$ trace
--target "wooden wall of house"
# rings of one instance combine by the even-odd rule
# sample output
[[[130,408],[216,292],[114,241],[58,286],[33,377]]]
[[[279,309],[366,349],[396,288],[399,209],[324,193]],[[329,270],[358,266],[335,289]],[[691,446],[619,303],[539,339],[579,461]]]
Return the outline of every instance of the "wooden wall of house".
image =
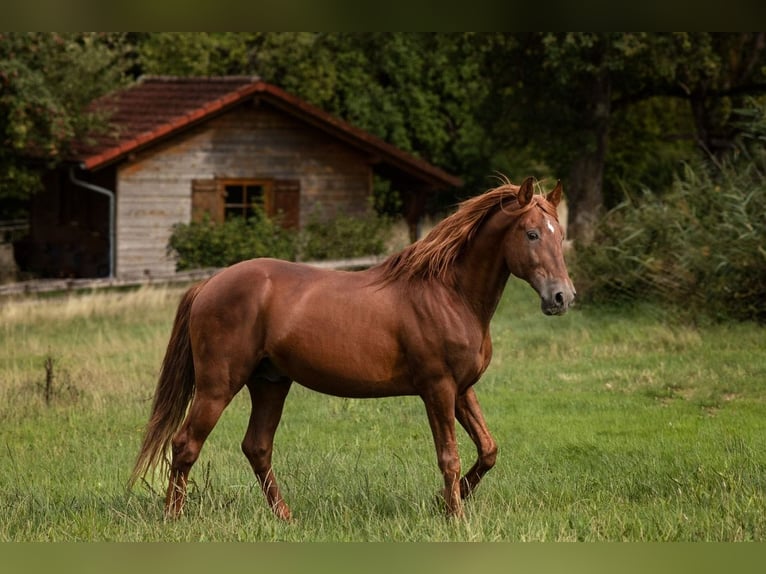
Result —
[[[191,196],[192,181],[235,178],[287,180],[298,183],[300,188],[299,222],[304,224],[313,212],[327,219],[339,212],[362,213],[367,209],[372,185],[372,169],[367,157],[355,149],[267,104],[247,103],[160,145],[138,154],[118,168],[117,185],[117,276],[124,277],[152,274],[159,275],[174,272],[175,261],[166,255],[166,246],[174,223],[190,221],[192,214]]]

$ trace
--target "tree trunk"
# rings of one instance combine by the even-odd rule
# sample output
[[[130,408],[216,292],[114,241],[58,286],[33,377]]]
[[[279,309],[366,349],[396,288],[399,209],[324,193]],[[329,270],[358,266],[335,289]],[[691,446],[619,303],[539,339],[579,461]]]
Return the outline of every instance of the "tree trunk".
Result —
[[[603,210],[603,178],[608,138],[608,128],[611,104],[611,92],[608,77],[604,74],[592,84],[588,108],[584,112],[587,116],[588,135],[589,145],[585,145],[581,154],[575,158],[570,169],[569,180],[566,190],[569,211],[567,235],[577,244],[586,245],[592,241],[595,233],[595,225]]]
[[[567,233],[569,238],[574,240],[576,244],[586,245],[593,241],[596,223],[603,210],[603,178],[605,155],[604,151],[596,150],[595,152],[584,154],[577,158],[571,168],[566,192],[569,211]],[[600,139],[606,144],[606,134],[599,134]]]

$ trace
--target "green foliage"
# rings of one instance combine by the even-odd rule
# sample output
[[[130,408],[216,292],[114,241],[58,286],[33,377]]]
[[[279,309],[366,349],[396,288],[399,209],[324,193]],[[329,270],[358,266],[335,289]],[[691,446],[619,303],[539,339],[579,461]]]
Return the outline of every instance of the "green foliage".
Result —
[[[225,267],[240,261],[258,257],[272,257],[290,260],[295,258],[296,239],[293,233],[285,230],[276,222],[262,214],[247,221],[243,218],[232,218],[221,224],[214,223],[207,216],[202,222],[180,223],[175,225],[167,249],[177,257],[177,270],[213,267]]]
[[[686,165],[669,192],[660,196],[647,190],[641,196],[622,203],[602,220],[595,242],[586,247],[578,249],[574,274],[581,292],[590,301],[634,301],[648,299],[670,304],[693,313],[702,313],[719,318],[753,319],[766,322],[766,154],[762,151],[759,158],[749,157],[746,163],[728,160],[717,169],[705,164]]]
[[[627,132],[633,135],[615,142],[620,154],[625,147],[641,156],[656,153],[656,145],[675,146],[680,138],[688,142],[699,142],[711,149],[713,144],[707,140],[713,136],[729,145],[734,135],[730,130],[732,101],[739,101],[748,92],[760,93],[764,77],[766,50],[760,33],[600,33],[566,33],[541,32],[537,33],[490,35],[486,76],[494,86],[488,103],[496,112],[493,137],[502,148],[517,147],[529,141],[557,174],[566,174],[575,160],[594,147],[593,131],[599,127],[594,121],[606,122],[614,133]],[[654,98],[661,98],[643,110],[631,111],[631,107]],[[653,152],[642,148],[646,139],[653,143]]]
[[[0,219],[18,217],[23,214],[23,202],[40,187],[39,172],[24,159],[32,157],[45,163],[55,163],[64,157],[73,138],[105,128],[103,119],[85,112],[86,105],[96,97],[120,85],[125,65],[125,48],[123,36],[118,34],[84,33],[0,33],[0,206]]]
[[[614,111],[614,122],[609,133],[609,150],[607,155],[604,176],[604,202],[607,210],[617,206],[624,198],[623,190],[646,188],[656,190],[670,189],[680,164],[699,155],[694,142],[678,134],[691,134],[695,128],[688,112],[688,104],[680,100],[654,97]]]
[[[144,35],[137,44],[137,56],[142,72],[151,75],[196,76],[239,75],[246,73],[249,63],[249,50],[248,41],[253,34],[222,32],[198,32],[190,33],[168,32],[159,32]]]
[[[493,84],[488,105],[497,112],[491,141],[501,149],[528,149],[558,177],[566,178],[569,204],[570,237],[585,243],[591,238],[593,225],[605,206],[614,206],[621,186],[669,184],[670,167],[680,159],[693,162],[701,151],[718,159],[737,135],[730,113],[747,93],[761,93],[765,78],[766,46],[763,33],[601,33],[538,33],[512,34],[513,42],[500,33],[493,36],[486,75]]]
[[[288,260],[313,260],[340,259],[383,254],[391,227],[389,219],[371,212],[362,216],[339,214],[329,221],[313,215],[301,231],[283,229],[278,219],[267,218],[262,212],[252,219],[234,218],[217,225],[207,218],[200,222],[176,224],[168,244],[168,251],[177,257],[177,270],[213,267],[224,267],[243,260],[259,257],[271,257]]]
[[[300,233],[300,251],[301,259],[305,261],[331,259],[338,259],[377,255],[384,253],[391,228],[390,219],[380,216],[371,211],[362,216],[353,216],[341,213],[328,222],[315,216],[311,217]]]

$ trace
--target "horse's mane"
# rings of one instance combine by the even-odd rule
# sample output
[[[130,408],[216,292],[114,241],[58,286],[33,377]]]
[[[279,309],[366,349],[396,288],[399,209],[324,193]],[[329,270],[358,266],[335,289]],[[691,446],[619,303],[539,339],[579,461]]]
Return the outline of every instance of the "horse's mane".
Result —
[[[465,247],[475,236],[477,232],[489,216],[500,209],[511,215],[527,210],[518,206],[517,194],[520,187],[505,180],[502,185],[460,203],[457,210],[438,224],[423,238],[382,262],[377,268],[382,271],[383,281],[387,283],[402,278],[412,279],[435,280],[448,283],[452,280],[453,265]],[[530,207],[538,201],[536,197],[529,203]],[[548,207],[545,201],[539,204]],[[550,214],[556,218],[555,210]]]

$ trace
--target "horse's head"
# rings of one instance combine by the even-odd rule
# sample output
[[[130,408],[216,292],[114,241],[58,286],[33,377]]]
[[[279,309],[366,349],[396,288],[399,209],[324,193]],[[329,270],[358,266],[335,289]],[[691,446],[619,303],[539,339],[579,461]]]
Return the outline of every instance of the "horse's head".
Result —
[[[533,178],[526,178],[517,192],[518,216],[508,229],[505,242],[505,254],[506,262],[512,274],[528,282],[537,292],[541,299],[541,310],[548,315],[559,315],[565,313],[573,302],[576,293],[565,263],[562,250],[564,237],[558,221],[556,209],[562,197],[562,186],[559,181],[555,188],[544,197],[534,195]]]

